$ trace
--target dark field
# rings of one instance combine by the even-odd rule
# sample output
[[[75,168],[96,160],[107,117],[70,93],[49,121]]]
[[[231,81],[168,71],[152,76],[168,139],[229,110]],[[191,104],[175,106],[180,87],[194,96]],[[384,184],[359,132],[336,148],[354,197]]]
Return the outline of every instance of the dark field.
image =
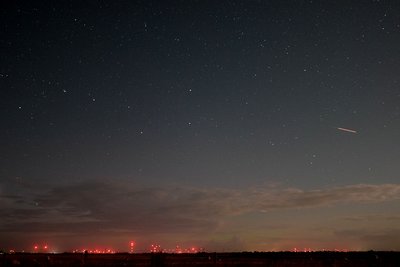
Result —
[[[140,267],[173,266],[177,267],[192,266],[203,267],[210,266],[244,266],[289,267],[338,267],[342,266],[363,267],[400,267],[400,252],[349,252],[345,253],[325,252],[296,253],[284,252],[271,252],[269,253],[210,253],[188,254],[90,254],[71,254],[67,253],[61,254],[30,254],[26,253],[6,254],[1,255],[1,261],[0,266],[55,266],[59,267],[70,266],[135,266]]]

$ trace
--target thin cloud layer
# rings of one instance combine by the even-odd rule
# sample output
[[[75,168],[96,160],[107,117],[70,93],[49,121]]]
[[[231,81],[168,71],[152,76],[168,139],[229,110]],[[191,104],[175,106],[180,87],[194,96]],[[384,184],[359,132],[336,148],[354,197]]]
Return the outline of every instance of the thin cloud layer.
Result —
[[[2,231],[15,232],[34,231],[38,232],[63,233],[95,232],[96,230],[108,231],[152,233],[197,232],[208,231],[218,228],[221,220],[229,216],[236,216],[254,212],[265,212],[282,209],[307,208],[326,206],[330,206],[340,203],[363,203],[388,201],[400,199],[400,184],[384,184],[378,185],[362,184],[307,191],[295,188],[285,189],[274,187],[239,189],[203,188],[182,187],[160,188],[139,187],[124,183],[105,183],[93,182],[53,188],[47,192],[27,198],[3,195],[1,205],[0,217],[5,218],[0,225]]]

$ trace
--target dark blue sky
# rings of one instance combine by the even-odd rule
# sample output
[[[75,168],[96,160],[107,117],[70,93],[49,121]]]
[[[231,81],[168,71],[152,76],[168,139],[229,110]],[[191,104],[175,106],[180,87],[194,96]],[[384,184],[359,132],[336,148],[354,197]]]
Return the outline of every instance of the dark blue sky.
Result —
[[[394,235],[400,238],[399,217],[393,215],[400,210],[399,160],[400,156],[400,4],[395,1],[176,1],[59,1],[55,2],[5,1],[1,5],[0,26],[0,94],[2,130],[0,134],[0,193],[2,249],[28,249],[36,242],[50,242],[55,249],[66,250],[75,246],[110,245],[125,251],[128,240],[137,239],[142,250],[153,241],[170,248],[176,244],[201,245],[211,250],[276,250],[304,246],[319,249],[340,246],[350,249],[400,249],[400,243],[392,241]],[[351,129],[357,133],[343,131],[337,128]]]

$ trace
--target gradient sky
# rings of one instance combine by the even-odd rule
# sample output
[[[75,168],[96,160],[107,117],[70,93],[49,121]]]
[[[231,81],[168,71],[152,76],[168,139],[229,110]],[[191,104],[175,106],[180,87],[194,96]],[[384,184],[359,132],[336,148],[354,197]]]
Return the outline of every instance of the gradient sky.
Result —
[[[199,245],[210,251],[289,250],[294,248],[370,250],[400,250],[400,3],[396,1],[232,1],[3,1],[0,5],[0,148],[0,249],[32,250],[33,244],[49,244],[56,252],[85,247],[110,247],[127,252],[129,240],[136,240],[139,252],[155,242],[166,248]],[[344,131],[337,128],[351,129],[357,132]]]

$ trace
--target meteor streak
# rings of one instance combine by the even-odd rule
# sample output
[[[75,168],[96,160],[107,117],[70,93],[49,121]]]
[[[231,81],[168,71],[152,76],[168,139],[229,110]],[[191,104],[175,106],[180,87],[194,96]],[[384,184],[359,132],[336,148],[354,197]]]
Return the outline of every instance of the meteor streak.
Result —
[[[350,133],[357,134],[357,131],[355,130],[344,128],[338,127],[337,129],[341,131],[349,132]]]

